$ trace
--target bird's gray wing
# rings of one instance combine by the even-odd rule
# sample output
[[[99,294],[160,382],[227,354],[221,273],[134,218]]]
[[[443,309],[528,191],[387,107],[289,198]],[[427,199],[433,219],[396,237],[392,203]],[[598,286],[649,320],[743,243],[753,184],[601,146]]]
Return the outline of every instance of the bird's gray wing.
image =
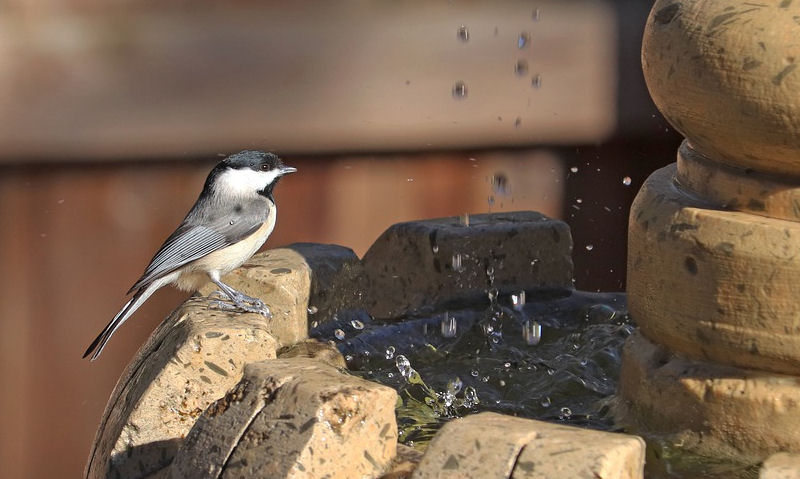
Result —
[[[255,232],[263,223],[263,216],[259,215],[240,216],[233,224],[226,216],[203,224],[195,224],[185,221],[176,230],[164,243],[153,258],[140,279],[129,289],[128,294],[168,274],[189,263],[237,242]]]

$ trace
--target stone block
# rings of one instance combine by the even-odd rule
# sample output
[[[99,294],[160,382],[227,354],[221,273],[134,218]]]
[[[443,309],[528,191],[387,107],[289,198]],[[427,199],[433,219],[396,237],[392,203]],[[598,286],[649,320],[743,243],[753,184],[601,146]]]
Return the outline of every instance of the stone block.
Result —
[[[643,478],[645,446],[642,439],[635,436],[595,431],[490,413],[482,413],[449,422],[437,434],[429,446],[419,466],[413,475],[413,479],[448,478],[527,479],[571,477],[614,478]]]
[[[303,257],[311,272],[311,277],[309,299],[309,322],[317,321],[322,322],[326,321],[337,311],[345,309],[353,309],[361,307],[363,302],[363,293],[366,284],[361,263],[356,254],[349,248],[337,245],[308,243],[295,243],[284,247],[298,253]]]
[[[344,374],[316,360],[307,358],[266,360],[248,365],[241,382],[223,398],[208,407],[187,436],[172,464],[172,477],[212,478],[223,477],[337,478],[376,477],[388,467],[396,453],[397,430],[394,411],[397,396],[393,389]]]
[[[245,264],[223,277],[223,281],[247,295],[261,299],[270,308],[271,317],[266,319],[269,333],[278,340],[279,346],[289,345],[308,337],[307,313],[311,276],[311,271],[303,256],[293,250],[285,248],[278,248],[259,253],[248,260]],[[207,296],[216,290],[214,283],[209,283],[199,290],[200,295]]]
[[[344,358],[336,347],[328,343],[319,341],[315,339],[308,339],[292,345],[281,348],[278,352],[278,358],[285,359],[298,357],[313,358],[330,366],[343,370],[347,368]]]
[[[796,377],[746,369],[689,359],[672,353],[636,332],[627,340],[623,350],[623,359],[619,385],[619,392],[633,414],[625,421],[633,421],[635,428],[654,434],[667,434],[690,437],[698,443],[692,447],[697,454],[715,457],[730,456],[742,462],[756,462],[773,453],[781,451],[800,451],[800,382]]]
[[[800,479],[800,454],[783,453],[774,454],[764,461],[763,465],[759,472],[759,479]]]
[[[470,215],[467,225],[463,218],[452,217],[395,224],[385,231],[373,244],[362,259],[368,284],[365,307],[376,318],[391,318],[426,307],[453,301],[475,300],[485,295],[488,288],[495,287],[502,293],[542,287],[572,287],[572,241],[569,227],[562,221],[554,220],[535,212],[513,212],[505,213]]]
[[[127,367],[112,393],[95,439],[86,472],[87,478],[126,477],[145,477],[168,465],[183,438],[206,407],[239,382],[245,363],[276,357],[277,341],[267,332],[268,320],[259,314],[241,314],[210,310],[206,299],[194,298],[185,303],[168,317],[156,330]]]

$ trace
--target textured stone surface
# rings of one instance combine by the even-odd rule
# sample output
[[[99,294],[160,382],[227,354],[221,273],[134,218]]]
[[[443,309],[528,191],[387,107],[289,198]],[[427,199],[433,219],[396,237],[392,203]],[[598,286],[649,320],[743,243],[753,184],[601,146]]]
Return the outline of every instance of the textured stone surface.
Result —
[[[800,188],[795,178],[761,173],[748,169],[732,167],[709,159],[699,154],[684,140],[678,152],[677,171],[676,178],[680,185],[706,200],[722,208],[768,217],[800,222]]]
[[[675,164],[654,172],[643,185],[631,208],[629,228],[628,285],[628,307],[644,335],[672,349],[700,359],[708,359],[737,366],[791,374],[800,374],[800,254],[800,223],[719,209],[681,191],[674,183]]]
[[[800,450],[800,379],[793,376],[780,375],[687,359],[653,343],[636,332],[626,342],[619,386],[620,394],[629,404],[638,428],[648,433],[685,435],[689,433],[697,443],[692,446],[701,455],[722,456],[729,455],[741,461],[759,461],[771,453],[787,450]]]
[[[644,443],[640,437],[595,431],[490,413],[482,413],[449,422],[437,434],[429,446],[419,466],[412,477],[416,479],[439,478],[514,478],[519,479],[544,478],[643,478],[644,458]]]
[[[161,324],[129,365],[114,389],[97,433],[87,469],[87,478],[119,477],[143,477],[168,465],[185,434],[189,431],[197,418],[211,402],[221,397],[240,380],[244,364],[276,356],[277,341],[267,332],[268,322],[262,315],[232,313],[210,310],[206,299],[196,298],[185,303]]]
[[[308,337],[307,313],[311,276],[310,268],[301,255],[291,249],[279,248],[266,251],[255,255],[242,266],[222,278],[224,282],[247,295],[261,299],[270,309],[272,316],[266,319],[267,329],[278,341],[280,346],[289,345]],[[206,296],[215,291],[216,287],[212,282],[200,289],[200,294]]]
[[[764,463],[759,472],[759,479],[800,479],[800,454],[780,453],[776,453],[769,457]]]
[[[247,365],[241,382],[224,397],[207,408],[185,440],[172,465],[172,477],[214,478],[219,477],[346,478],[378,476],[391,463],[396,451],[397,430],[394,414],[396,394],[393,389],[340,373],[336,369],[309,358],[267,360]]]
[[[701,153],[724,162],[761,171],[796,175],[800,164],[800,76],[796,61],[800,61],[800,25],[797,21],[796,1],[753,2],[746,0],[657,0],[653,7],[643,36],[642,55],[643,69],[651,95],[658,108],[676,129],[686,136]]]
[[[278,358],[285,359],[299,357],[312,358],[336,368],[341,369],[346,369],[346,364],[342,355],[336,347],[328,343],[324,343],[314,339],[308,339],[292,345],[281,348],[278,352]]]
[[[473,300],[485,294],[491,282],[502,293],[540,287],[572,287],[571,235],[567,224],[534,212],[469,215],[469,226],[465,225],[464,218],[453,217],[396,224],[387,229],[373,244],[362,259],[369,287],[366,292],[366,308],[377,318],[389,318],[430,305],[459,300]]]
[[[354,252],[349,248],[337,245],[306,243],[296,243],[285,247],[301,254],[311,271],[311,278],[309,298],[309,308],[314,312],[309,314],[309,322],[318,321],[326,321],[337,311],[343,309],[354,309],[362,306],[365,283],[361,262]]]

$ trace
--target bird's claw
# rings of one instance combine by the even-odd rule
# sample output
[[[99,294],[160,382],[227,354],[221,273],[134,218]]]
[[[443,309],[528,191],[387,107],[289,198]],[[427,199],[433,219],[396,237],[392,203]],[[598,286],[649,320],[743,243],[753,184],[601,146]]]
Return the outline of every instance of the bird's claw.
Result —
[[[224,311],[240,311],[252,313],[257,313],[269,318],[271,317],[270,309],[261,300],[247,296],[235,298],[239,301],[227,302],[233,300],[219,294],[218,296],[228,299],[228,301],[221,299],[212,299],[209,305],[210,307]],[[208,296],[210,298],[215,297],[214,293]],[[218,294],[222,292],[214,292]]]

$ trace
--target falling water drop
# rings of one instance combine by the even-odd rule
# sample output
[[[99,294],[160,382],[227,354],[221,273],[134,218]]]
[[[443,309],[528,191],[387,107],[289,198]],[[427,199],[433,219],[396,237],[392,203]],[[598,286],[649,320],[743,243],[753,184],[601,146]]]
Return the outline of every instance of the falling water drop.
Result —
[[[469,32],[466,26],[462,24],[458,27],[457,32],[457,38],[462,42],[467,42],[469,39]]]
[[[528,74],[529,68],[528,63],[525,59],[520,59],[515,63],[514,68],[514,73],[518,76],[524,76]]]
[[[512,305],[513,309],[517,311],[521,311],[526,303],[526,294],[524,289],[517,294],[511,294]]]
[[[576,173],[580,170],[579,169],[577,166],[572,166],[570,169],[570,170],[572,173]]]
[[[457,81],[454,85],[452,89],[452,94],[453,98],[458,100],[465,99],[468,95],[468,91],[466,83],[462,81]]]
[[[494,194],[504,195],[509,195],[508,176],[502,172],[498,172],[493,175],[492,181],[492,186]]]
[[[462,257],[460,253],[454,253],[452,257],[451,264],[452,262],[452,269],[456,272],[463,272],[464,270],[462,263]]]
[[[523,338],[527,344],[532,345],[536,345],[540,342],[542,334],[542,328],[541,324],[535,321],[531,320],[526,320],[522,326],[522,330]]]
[[[447,338],[452,338],[456,336],[457,332],[457,325],[456,318],[450,315],[446,312],[440,324],[440,328],[442,337]]]
[[[536,73],[532,78],[531,83],[531,84],[533,88],[539,89],[542,85],[542,79],[541,74]]]
[[[585,247],[586,250],[588,251],[592,251],[594,248],[593,244],[587,244]]]
[[[539,21],[541,18],[541,13],[539,8],[535,8],[532,15],[532,19],[535,21]]]
[[[623,185],[627,186],[631,185],[632,181],[631,177],[627,176],[625,176],[622,181]]]
[[[337,339],[341,341],[342,340],[345,338],[345,334],[343,330],[341,329],[336,329],[334,333],[334,334],[336,338]]]
[[[530,41],[530,34],[527,32],[522,32],[518,35],[517,44],[518,48],[521,49],[527,47]]]
[[[388,359],[393,359],[395,354],[395,347],[393,346],[388,346],[385,352],[385,358]]]

